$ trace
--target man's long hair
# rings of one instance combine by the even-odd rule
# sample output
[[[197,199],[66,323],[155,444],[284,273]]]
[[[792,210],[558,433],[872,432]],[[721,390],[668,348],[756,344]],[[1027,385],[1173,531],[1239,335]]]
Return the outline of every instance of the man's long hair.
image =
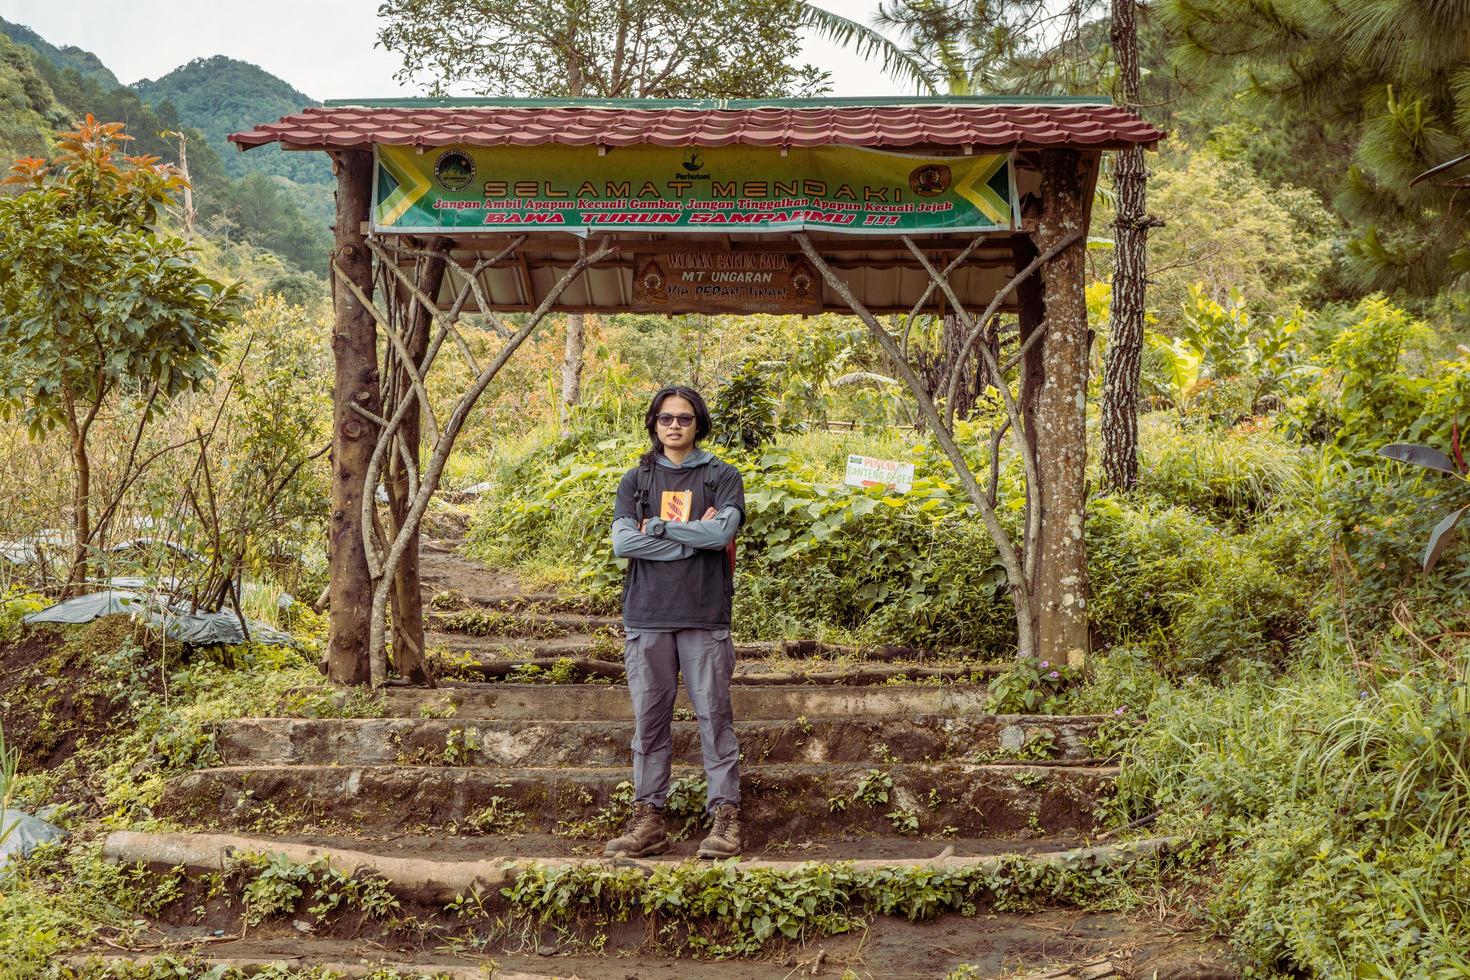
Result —
[[[660,413],[662,404],[669,397],[677,396],[689,402],[695,416],[695,445],[708,436],[712,429],[711,417],[703,397],[695,390],[686,386],[677,385],[661,388],[653,397],[645,415],[645,428],[651,440],[651,449],[640,457],[640,464],[655,465],[664,447],[658,437],[656,425],[656,416]]]

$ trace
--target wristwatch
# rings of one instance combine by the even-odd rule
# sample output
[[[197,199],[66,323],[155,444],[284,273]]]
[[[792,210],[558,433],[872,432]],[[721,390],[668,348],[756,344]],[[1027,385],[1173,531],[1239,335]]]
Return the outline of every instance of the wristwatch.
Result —
[[[666,534],[667,522],[660,519],[656,519],[649,522],[646,532],[647,535],[654,538],[664,538]]]

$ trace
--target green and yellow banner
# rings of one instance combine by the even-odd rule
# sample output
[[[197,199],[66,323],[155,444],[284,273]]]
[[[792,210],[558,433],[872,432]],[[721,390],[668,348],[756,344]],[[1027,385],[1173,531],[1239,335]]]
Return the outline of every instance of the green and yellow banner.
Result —
[[[594,231],[757,233],[810,230],[877,235],[955,231],[980,232],[1015,228],[1017,199],[1010,160],[1006,154],[952,157],[917,156],[852,147],[778,148],[742,146],[685,149],[650,146],[608,149],[562,146],[427,149],[381,145],[376,148],[377,167],[373,222],[375,231],[444,234],[480,232],[568,231],[584,235]]]

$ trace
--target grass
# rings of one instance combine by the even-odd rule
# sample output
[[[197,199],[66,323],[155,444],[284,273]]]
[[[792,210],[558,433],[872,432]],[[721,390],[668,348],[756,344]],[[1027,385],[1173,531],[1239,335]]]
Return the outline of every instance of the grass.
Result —
[[[1220,686],[1186,682],[1154,685],[1145,723],[1125,746],[1119,783],[1120,820],[1157,812],[1157,832],[1185,835],[1215,886],[1204,912],[1248,963],[1275,970],[1368,977],[1465,975],[1470,937],[1470,843],[1465,832],[1470,815],[1470,697],[1466,691],[1470,644],[1446,642],[1437,658],[1400,635],[1377,642],[1371,662],[1352,657],[1342,637],[1324,620],[1288,671]]]
[[[13,800],[15,779],[19,762],[18,752],[9,748],[5,740],[3,726],[0,726],[0,812],[8,810]],[[1,846],[14,830],[15,824],[10,823],[0,826],[0,844]]]

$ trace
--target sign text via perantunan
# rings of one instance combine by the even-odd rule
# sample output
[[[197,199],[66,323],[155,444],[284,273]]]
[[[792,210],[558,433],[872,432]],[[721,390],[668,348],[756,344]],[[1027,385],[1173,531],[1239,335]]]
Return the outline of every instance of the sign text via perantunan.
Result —
[[[456,233],[483,229],[580,231],[601,226],[658,226],[660,231],[760,232],[823,229],[856,234],[937,231],[987,231],[1014,227],[1016,196],[1008,156],[929,157],[836,146],[791,149],[785,154],[774,148],[738,146],[694,149],[634,146],[599,156],[594,148],[550,145],[509,150],[476,148],[446,150],[433,157],[404,147],[379,146],[374,225],[380,231]]]

